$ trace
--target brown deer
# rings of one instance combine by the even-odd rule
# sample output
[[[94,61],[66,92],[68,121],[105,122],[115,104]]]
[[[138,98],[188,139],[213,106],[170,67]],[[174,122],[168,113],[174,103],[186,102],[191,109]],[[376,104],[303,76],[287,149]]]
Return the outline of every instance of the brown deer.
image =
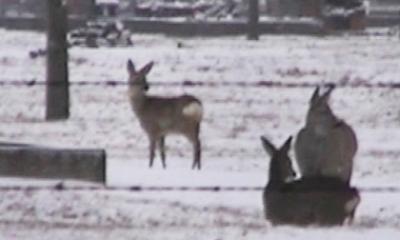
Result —
[[[351,178],[353,166],[353,160],[358,147],[357,139],[354,131],[347,123],[342,120],[337,118],[332,111],[328,103],[329,97],[335,86],[330,86],[328,90],[322,95],[319,94],[319,87],[316,88],[310,101],[310,104],[306,119],[306,124],[298,133],[295,145],[295,153],[299,168],[301,172],[302,176],[313,176],[320,175],[324,176],[337,177],[341,179],[345,182],[349,182]]]
[[[139,120],[141,126],[148,136],[150,143],[149,167],[152,167],[155,156],[155,148],[158,146],[161,157],[163,168],[166,168],[165,141],[166,136],[170,134],[179,134],[185,136],[191,143],[194,149],[192,169],[201,169],[201,142],[199,137],[200,131],[200,126],[203,114],[203,109],[201,101],[194,97],[189,95],[184,95],[176,97],[168,97],[148,96],[146,92],[149,88],[146,77],[154,65],[152,61],[137,71],[132,61],[128,59],[127,68],[129,76],[129,96],[131,105],[134,112]]]
[[[292,166],[292,162],[288,154],[290,148],[292,137],[288,138],[280,148],[277,148],[264,137],[261,137],[262,143],[267,153],[271,156],[269,172],[269,180],[263,192],[264,215],[274,225],[286,224],[303,226],[312,225],[331,226],[344,224],[346,220],[352,221],[354,217],[356,209],[361,200],[357,189],[344,182],[339,178],[321,176],[305,177],[293,181],[287,180],[295,175]]]

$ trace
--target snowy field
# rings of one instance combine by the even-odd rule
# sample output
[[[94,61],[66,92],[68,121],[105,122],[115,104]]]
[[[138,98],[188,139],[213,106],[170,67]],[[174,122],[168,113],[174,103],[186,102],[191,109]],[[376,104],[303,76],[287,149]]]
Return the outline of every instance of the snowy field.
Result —
[[[185,93],[196,95],[204,102],[205,114],[201,136],[203,143],[203,171],[191,171],[192,154],[190,145],[180,137],[167,138],[167,170],[163,170],[158,157],[154,169],[148,170],[148,142],[129,106],[125,85],[110,86],[102,85],[71,85],[71,118],[65,122],[44,122],[45,89],[43,85],[23,86],[4,84],[0,86],[0,141],[22,142],[67,147],[105,148],[108,154],[107,185],[117,187],[137,185],[148,186],[234,186],[263,187],[267,180],[268,157],[262,150],[259,137],[264,134],[277,144],[281,144],[289,135],[294,135],[303,126],[309,99],[314,89],[310,87],[296,88],[256,86],[257,82],[270,81],[286,84],[335,82],[360,87],[339,87],[332,95],[331,104],[335,113],[353,126],[357,134],[360,147],[357,154],[352,183],[365,190],[353,225],[335,228],[317,228],[273,227],[263,219],[261,193],[257,191],[233,192],[144,192],[108,191],[2,190],[0,200],[0,239],[161,239],[165,240],[192,239],[222,240],[227,239],[396,239],[400,238],[400,192],[370,191],[375,188],[400,187],[400,108],[399,104],[400,88],[364,88],[363,84],[390,83],[399,82],[400,70],[400,40],[396,37],[383,35],[314,37],[284,36],[263,36],[259,42],[248,42],[244,37],[179,39],[156,35],[132,35],[135,47],[103,49],[71,48],[70,53],[70,82],[127,81],[126,62],[130,57],[139,67],[152,60],[156,63],[148,78],[150,82],[160,83],[151,88],[150,93],[170,96]],[[45,81],[45,58],[31,59],[28,52],[45,46],[45,35],[33,32],[0,30],[0,82],[21,81]],[[39,185],[53,185],[53,181],[0,179],[0,186]],[[186,81],[203,82],[209,85],[197,86],[167,85]],[[255,83],[247,87],[236,83]],[[70,181],[67,185],[85,184]],[[184,47],[178,48],[178,41]]]

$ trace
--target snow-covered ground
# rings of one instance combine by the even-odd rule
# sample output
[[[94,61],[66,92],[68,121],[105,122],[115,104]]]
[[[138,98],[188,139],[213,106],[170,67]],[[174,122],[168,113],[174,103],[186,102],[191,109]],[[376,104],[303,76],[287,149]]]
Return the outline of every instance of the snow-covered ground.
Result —
[[[162,170],[158,157],[154,169],[148,169],[147,140],[129,106],[125,86],[71,85],[71,118],[65,122],[44,122],[44,86],[36,85],[29,87],[6,84],[0,86],[0,141],[14,141],[68,147],[106,148],[108,156],[107,185],[120,187],[136,185],[151,186],[236,186],[261,187],[267,182],[268,157],[261,148],[259,137],[265,135],[279,144],[302,127],[313,88],[299,88],[229,85],[218,83],[256,83],[262,81],[280,82],[285,84],[337,82],[342,84],[389,83],[398,82],[400,74],[400,42],[398,38],[381,34],[368,36],[336,36],[322,37],[288,36],[263,36],[259,42],[247,42],[244,37],[179,39],[156,35],[133,35],[134,47],[105,49],[71,48],[70,53],[70,78],[72,82],[88,81],[99,82],[127,80],[126,62],[130,57],[139,67],[154,59],[156,64],[148,78],[150,82],[165,83],[191,81],[211,83],[203,86],[186,86],[158,84],[151,88],[150,93],[162,95],[193,94],[202,99],[205,107],[205,118],[202,127],[203,171],[191,171],[191,146],[181,137],[167,138],[167,170]],[[0,239],[222,239],[397,239],[400,235],[400,193],[365,191],[353,225],[336,228],[315,228],[273,227],[263,219],[260,191],[229,192],[157,192],[97,191],[1,190],[0,205]],[[400,108],[398,104],[400,89],[339,87],[333,94],[331,101],[333,111],[355,128],[360,144],[353,176],[353,184],[365,190],[378,187],[400,187]],[[45,81],[45,59],[30,59],[29,51],[45,47],[45,35],[33,32],[0,30],[0,81]],[[26,185],[27,182],[16,179],[0,179],[0,185]],[[48,182],[29,180],[29,184],[53,184]]]

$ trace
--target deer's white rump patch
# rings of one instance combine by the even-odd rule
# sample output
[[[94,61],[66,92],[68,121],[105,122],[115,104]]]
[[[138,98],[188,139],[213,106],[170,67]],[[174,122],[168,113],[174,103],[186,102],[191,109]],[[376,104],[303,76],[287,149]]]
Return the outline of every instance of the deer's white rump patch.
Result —
[[[202,105],[196,102],[193,102],[184,107],[182,111],[183,115],[188,117],[192,117],[199,121],[202,119],[203,115],[203,109]]]

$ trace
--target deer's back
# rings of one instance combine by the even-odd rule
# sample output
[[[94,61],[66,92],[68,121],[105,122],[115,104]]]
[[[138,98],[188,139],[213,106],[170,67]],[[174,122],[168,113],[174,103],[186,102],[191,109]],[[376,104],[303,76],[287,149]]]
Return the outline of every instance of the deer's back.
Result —
[[[193,125],[199,124],[202,117],[202,106],[200,101],[195,97],[187,95],[176,97],[147,97],[138,102],[133,102],[133,108],[142,126],[147,132],[157,134],[177,133],[181,133],[189,129],[193,129]]]
[[[343,122],[340,122],[334,127],[330,129],[323,135],[319,134],[311,127],[305,127],[298,134],[295,145],[295,151],[297,160],[301,171],[304,176],[311,176],[320,175],[336,177],[340,177],[345,181],[349,181],[351,176],[353,164],[353,159],[357,150],[357,140],[354,132],[350,126]]]
[[[313,224],[326,225],[341,225],[348,216],[349,218],[350,213],[355,211],[359,201],[359,193],[356,189],[336,178],[317,177],[307,178],[284,184],[278,187],[269,185],[265,188],[263,195],[265,210],[265,217],[275,224],[284,224],[307,225]],[[356,206],[353,205],[355,201]]]

